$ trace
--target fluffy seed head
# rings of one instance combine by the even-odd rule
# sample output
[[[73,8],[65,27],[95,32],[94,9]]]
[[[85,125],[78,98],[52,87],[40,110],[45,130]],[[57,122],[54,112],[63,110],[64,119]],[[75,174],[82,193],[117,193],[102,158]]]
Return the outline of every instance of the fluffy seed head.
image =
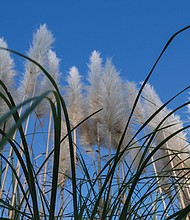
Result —
[[[59,65],[60,61],[58,57],[57,59],[56,53],[51,50],[48,51],[47,66],[47,70],[52,77],[56,83],[59,88],[60,86],[60,77],[61,73],[59,71]],[[42,80],[39,88],[38,95],[42,94],[47,91],[55,90],[55,89],[49,79],[45,76],[44,76]],[[38,105],[36,109],[36,113],[38,117],[42,117],[46,115],[49,111],[49,104],[47,100],[45,99]],[[55,98],[53,94],[51,93],[47,96],[54,102],[55,102]]]
[[[27,56],[28,56],[40,64],[40,65],[45,66],[47,61],[47,55],[50,48],[54,40],[50,31],[48,30],[46,25],[44,24],[45,25],[41,25],[39,29],[34,33],[33,37],[33,41],[27,54]],[[21,97],[21,101],[25,96],[31,97],[35,95],[35,91],[38,86],[40,86],[36,83],[39,81],[39,76],[41,72],[39,68],[36,65],[29,61],[26,61],[25,66],[25,73],[21,82],[21,84],[19,88],[19,92]]]
[[[69,72],[69,76],[67,77],[68,87],[66,91],[67,92],[65,97],[68,109],[69,116],[71,123],[71,124],[73,127],[77,125],[84,117],[83,114],[84,110],[83,97],[82,92],[83,86],[81,81],[81,77],[76,67],[72,67]]]
[[[100,83],[102,75],[102,70],[103,72],[102,65],[102,60],[100,56],[100,53],[96,51],[93,51],[91,56],[90,57],[90,62],[88,65],[89,70],[88,73],[88,79],[89,85],[87,88],[87,94],[88,112],[89,114],[93,113],[100,109],[99,99]],[[95,114],[97,115],[92,116],[92,118],[98,119],[99,115],[100,114]]]

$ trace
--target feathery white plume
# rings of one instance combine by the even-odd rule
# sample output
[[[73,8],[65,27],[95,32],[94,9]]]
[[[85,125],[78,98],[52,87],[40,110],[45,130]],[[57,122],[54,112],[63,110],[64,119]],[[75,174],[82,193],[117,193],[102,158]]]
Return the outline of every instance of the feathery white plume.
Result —
[[[142,94],[143,103],[145,115],[146,119],[147,119],[160,108],[163,104],[155,90],[148,82],[143,89]],[[161,121],[169,112],[165,107],[162,111],[159,112],[149,124],[151,127],[156,128],[156,127]]]
[[[123,84],[121,79],[117,71],[109,58],[106,62],[102,77],[99,95],[100,105],[103,109],[101,113],[100,128],[100,133],[105,137],[107,137],[107,139],[104,138],[104,147],[110,147],[116,149],[118,146],[126,125],[129,116],[129,112],[126,107],[126,103],[125,99],[128,98],[123,95],[126,95],[123,90]],[[131,143],[130,150],[123,155],[128,157],[128,163],[133,162],[132,168],[135,168],[140,160],[138,160],[141,154],[140,155],[139,149],[135,140]],[[133,136],[133,130],[130,124],[125,134],[124,139],[121,146],[122,149],[126,147]]]
[[[4,50],[0,50],[0,78],[2,81],[6,86],[9,92],[12,94],[13,98],[17,99],[16,98],[16,93],[13,89],[15,73],[14,68],[13,70],[14,64],[13,60],[10,56],[10,54],[9,52]],[[9,109],[6,103],[0,97],[0,116],[8,111]],[[1,39],[0,37],[0,47],[7,48],[7,44],[2,37]],[[3,88],[0,85],[0,92],[6,96],[6,94]],[[9,126],[10,120],[8,122],[7,121],[8,125],[6,123],[6,128]]]
[[[170,152],[176,153],[176,156],[172,155],[173,161],[173,163],[176,165],[180,163],[182,161],[184,161],[184,165],[189,167],[190,165],[190,147],[187,142],[186,135],[184,131],[181,131],[181,132],[177,134],[171,138],[164,144],[163,149],[167,151],[170,155],[172,153]],[[156,144],[158,144],[171,135],[175,132],[183,128],[183,124],[178,115],[171,114],[168,118],[167,118],[161,126],[160,128],[164,128],[157,132],[155,142],[156,140]],[[146,114],[147,118],[151,116],[157,109],[163,105],[163,104],[154,89],[150,84],[146,84],[144,88],[143,94],[142,94],[144,98],[144,107]],[[152,129],[156,128],[158,125],[171,111],[166,108],[163,109],[153,118],[149,124]],[[163,169],[163,165],[164,164],[168,163],[169,160],[166,156],[165,159],[161,159],[163,163],[159,162],[158,167],[159,171],[162,167]],[[179,163],[179,157],[181,161]],[[160,154],[159,150],[157,153]]]
[[[48,51],[47,64],[47,70],[52,77],[56,83],[59,88],[60,86],[60,80],[61,74],[59,70],[60,59],[58,58],[57,57],[55,52],[51,50]],[[55,90],[55,89],[49,79],[45,76],[44,76],[40,85],[39,91],[38,93],[39,95],[47,91]],[[45,115],[49,112],[49,105],[46,99],[45,99],[38,105],[35,111],[39,118]],[[54,98],[55,99],[53,94],[51,93],[47,96],[54,102],[55,102]]]
[[[102,78],[100,86],[99,97],[100,105],[103,109],[101,113],[101,134],[102,134],[106,137],[110,132],[112,139],[113,139],[117,138],[118,134],[120,137],[124,129],[123,122],[126,123],[127,114],[124,116],[125,109],[123,93],[122,81],[121,80],[118,73],[112,63],[110,59],[109,58],[106,62],[102,77]],[[116,148],[117,147],[114,142],[113,140],[110,147]]]
[[[7,87],[9,89],[11,89],[14,83],[14,78],[16,73],[15,72],[13,68],[14,68],[14,63],[12,58],[11,57],[9,52],[4,50],[0,50],[0,78],[4,83]],[[7,44],[2,37],[1,39],[0,37],[0,47],[7,48]]]
[[[47,60],[47,55],[50,48],[54,40],[51,32],[48,30],[46,25],[44,24],[34,33],[33,37],[33,41],[31,46],[27,54],[27,56],[31,58],[43,66],[46,64]],[[41,72],[39,68],[36,65],[29,61],[26,61],[25,66],[25,73],[21,82],[21,84],[19,88],[19,92],[22,100],[23,98],[24,97],[29,97],[33,96],[36,89],[37,83],[39,81],[38,78]]]
[[[131,82],[127,81],[126,82],[124,85],[125,99],[126,105],[126,109],[129,113],[130,114],[134,105],[136,99],[138,94],[138,91],[137,86],[135,82]],[[142,124],[144,121],[144,113],[142,104],[140,99],[139,99],[137,104],[133,113],[133,117],[132,118],[134,122]]]
[[[103,69],[102,68],[102,60],[100,56],[100,53],[96,51],[93,51],[91,56],[90,57],[90,62],[88,66],[89,70],[88,75],[88,81],[90,85],[87,88],[87,93],[88,91],[87,98],[89,114],[93,113],[100,109],[99,99],[100,83]],[[99,116],[99,114],[95,114],[95,115],[91,117],[97,119]]]
[[[93,151],[92,146],[94,146],[98,143],[97,138],[97,128],[96,130],[97,124],[93,124],[95,123],[95,120],[88,119],[80,125],[79,130],[79,137],[81,146],[84,148],[87,153],[93,154]]]
[[[69,72],[69,76],[67,78],[68,86],[66,92],[67,92],[65,97],[67,105],[69,117],[72,127],[76,126],[84,117],[84,112],[83,95],[82,93],[83,85],[81,81],[81,77],[76,67],[71,67]]]
[[[90,57],[88,67],[88,81],[89,85],[85,88],[87,88],[87,92],[85,102],[85,107],[84,111],[86,116],[87,116],[95,112],[100,109],[99,98],[100,83],[101,79],[102,71],[102,60],[100,56],[100,53],[96,51],[93,51]],[[86,147],[88,146],[92,147],[93,145],[100,144],[99,131],[99,123],[100,113],[97,113],[89,118],[89,119],[82,124],[79,131],[80,133],[80,143],[85,147],[87,151],[91,151],[92,148]]]
[[[175,159],[179,159],[178,162],[180,163],[183,161],[184,166],[190,167],[190,146],[187,140],[186,134],[185,131],[181,131],[181,132],[177,134],[168,141],[168,147],[176,153],[178,154],[177,158]],[[166,137],[172,134],[172,133],[180,130],[183,129],[183,123],[181,120],[179,115],[173,114],[172,114],[167,122],[167,125],[172,125],[164,130],[164,133]]]

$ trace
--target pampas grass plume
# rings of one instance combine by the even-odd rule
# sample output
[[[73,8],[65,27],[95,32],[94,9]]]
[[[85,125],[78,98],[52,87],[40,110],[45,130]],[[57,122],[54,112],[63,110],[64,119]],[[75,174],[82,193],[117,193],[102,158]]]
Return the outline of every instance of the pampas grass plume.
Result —
[[[59,67],[60,63],[60,59],[57,57],[55,52],[51,50],[48,51],[47,64],[47,70],[50,74],[56,83],[59,88],[61,87],[60,84],[61,72],[60,74]],[[43,100],[37,107],[36,109],[36,113],[38,117],[42,117],[46,115],[49,111],[49,106],[47,100]],[[47,91],[55,90],[52,84],[46,76],[44,76],[40,85],[39,91],[38,94],[41,94]],[[54,102],[55,102],[55,99],[53,94],[51,93],[47,96]]]
[[[100,102],[100,107],[104,109],[102,110],[101,115],[101,134],[106,137],[110,133],[113,139],[114,139],[119,132],[120,136],[124,128],[123,125],[123,121],[127,122],[126,121],[123,114],[125,110],[123,109],[125,108],[124,104],[123,89],[122,82],[117,71],[112,63],[111,59],[108,59],[106,62],[101,81],[100,86],[99,98]],[[114,143],[114,141],[112,140],[112,146],[109,146],[114,148],[117,147]]]
[[[93,51],[89,59],[88,70],[88,75],[87,79],[89,84],[86,88],[87,92],[86,94],[84,112],[86,116],[92,114],[101,108],[100,106],[99,99],[100,84],[102,72],[102,58],[100,57],[100,53],[96,51]],[[100,115],[102,113],[98,113],[92,116],[80,126],[80,131],[79,129],[80,135],[80,141],[81,145],[85,147],[86,151],[91,152],[92,152],[92,146],[99,144],[100,144],[99,131],[98,131]]]
[[[40,65],[45,66],[47,61],[47,55],[50,48],[54,40],[52,34],[47,28],[46,24],[42,25],[41,25],[39,29],[34,33],[33,37],[33,41],[27,54],[27,56],[31,58],[40,64]],[[41,72],[37,66],[31,62],[30,61],[26,61],[25,66],[25,73],[22,80],[21,81],[19,89],[20,97],[21,95],[21,100],[25,97],[32,97],[34,94],[37,84],[37,80]]]
[[[89,70],[88,73],[88,81],[89,85],[87,88],[87,94],[88,112],[89,114],[93,113],[98,110],[100,109],[99,98],[100,85],[102,74],[103,69],[102,68],[102,58],[100,57],[100,53],[96,51],[93,51],[90,57],[90,61],[88,65]],[[96,119],[99,117],[99,113],[91,117]]]
[[[16,100],[16,95],[13,86],[15,84],[14,79],[16,73],[14,70],[14,63],[12,58],[11,57],[9,52],[4,50],[0,50],[0,78],[4,84],[5,84],[9,91],[13,96]],[[1,99],[0,100],[0,115],[5,114],[8,109],[8,108],[5,102]],[[7,44],[3,38],[0,38],[0,47],[7,48]],[[0,87],[0,92],[4,94],[5,96],[5,94],[4,90]]]
[[[77,125],[84,117],[83,113],[84,111],[84,107],[83,100],[84,100],[82,92],[83,86],[82,82],[81,81],[81,77],[77,68],[73,66],[74,67],[71,67],[69,71],[69,75],[67,78],[68,88],[67,86],[66,92],[66,96],[65,96],[68,109],[69,116],[71,124],[73,127]]]

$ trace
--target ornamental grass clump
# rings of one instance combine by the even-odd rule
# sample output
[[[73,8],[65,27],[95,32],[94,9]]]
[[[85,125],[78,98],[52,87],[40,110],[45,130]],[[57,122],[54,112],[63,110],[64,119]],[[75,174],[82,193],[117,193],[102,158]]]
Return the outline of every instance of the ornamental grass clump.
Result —
[[[154,88],[148,81],[160,59],[170,44],[176,36],[190,27],[188,26],[174,34],[169,40],[144,81],[139,84],[123,79],[110,59],[103,60],[99,52],[93,51],[89,58],[88,71],[86,77],[82,76],[76,66],[72,67],[63,76],[60,70],[60,60],[52,49],[54,39],[52,33],[48,30],[47,25],[41,25],[38,30],[34,32],[33,41],[27,55],[8,49],[5,40],[0,37],[0,171],[0,219],[78,219],[178,219],[190,219],[190,174],[190,170],[189,123],[183,123],[182,117],[179,116],[182,108],[189,107],[190,101],[183,103],[172,110],[167,106],[178,97],[188,91],[189,87],[185,88],[164,104]],[[22,57],[26,63],[22,75],[14,69],[12,54]]]

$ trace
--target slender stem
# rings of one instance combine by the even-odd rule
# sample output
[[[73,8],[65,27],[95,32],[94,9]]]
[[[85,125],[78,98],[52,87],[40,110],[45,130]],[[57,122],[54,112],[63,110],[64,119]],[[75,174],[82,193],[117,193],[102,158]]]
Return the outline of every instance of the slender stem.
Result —
[[[179,178],[177,176],[176,170],[175,172],[175,167],[172,156],[171,156],[169,148],[167,142],[166,144],[166,148],[168,149],[166,149],[168,153],[168,155],[172,169],[173,174],[175,179]],[[186,207],[183,197],[183,195],[181,189],[178,185],[177,183],[177,191],[179,191],[179,203],[182,209]],[[189,218],[187,215],[186,220],[189,220]],[[165,136],[164,133],[163,135]]]
[[[75,170],[76,168],[76,153],[77,139],[77,130],[75,129],[74,128],[73,135],[74,149],[74,158]]]
[[[125,169],[124,162],[123,160],[121,164],[122,172],[122,179],[124,182],[125,178]],[[123,194],[122,203],[125,204],[126,198],[126,193]]]
[[[121,166],[119,163],[117,173],[117,182],[118,192],[120,189],[120,180],[121,170]],[[117,213],[118,216],[120,216],[121,211],[120,206],[121,205],[119,205]],[[119,200],[123,199],[119,197],[118,197]]]
[[[158,177],[158,174],[155,162],[154,163],[154,159],[155,158],[151,157],[152,164],[154,172],[155,173],[158,185],[158,189],[161,196],[161,198],[163,205],[165,211],[167,206],[166,205],[166,203],[163,195],[163,191],[161,186],[160,181]],[[168,218],[168,211],[166,214]],[[150,152],[152,151],[150,150],[149,150]]]
[[[111,149],[112,143],[111,139],[112,137],[111,132],[108,132],[109,138],[108,143],[109,141],[108,146],[108,151],[109,155],[108,156],[108,160],[112,159],[111,158]],[[109,204],[111,204],[111,200],[112,190],[110,186],[109,197]],[[111,168],[111,164],[109,164],[109,171]],[[111,178],[109,181],[110,184],[111,180]]]
[[[99,122],[97,122],[97,137],[98,149],[98,153],[97,151],[98,155],[98,176],[99,174],[98,182],[98,186],[99,192],[101,191],[102,187],[102,179],[100,174],[101,172],[101,150],[100,141],[100,137],[99,133],[100,135],[99,126]],[[103,201],[101,196],[99,204],[99,212],[100,218],[101,220],[102,213]]]

